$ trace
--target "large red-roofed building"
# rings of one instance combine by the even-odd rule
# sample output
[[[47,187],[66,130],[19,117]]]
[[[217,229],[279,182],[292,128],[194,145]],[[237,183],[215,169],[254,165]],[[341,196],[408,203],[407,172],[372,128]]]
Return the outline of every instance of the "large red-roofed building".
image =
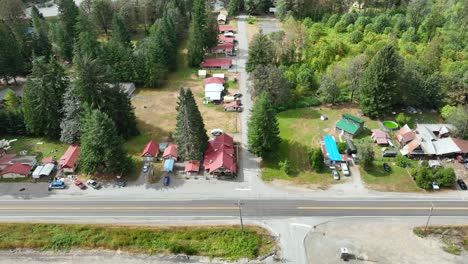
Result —
[[[202,67],[205,68],[212,68],[229,69],[232,65],[232,59],[228,58],[216,58],[212,59],[205,59],[201,64]]]
[[[76,168],[77,163],[80,152],[80,149],[78,145],[73,145],[69,146],[65,153],[60,159],[58,163],[59,167],[60,168],[66,173],[74,173]]]
[[[218,29],[219,33],[234,32],[234,29],[232,25],[218,25]]]
[[[23,178],[27,176],[31,170],[31,166],[22,164],[20,163],[15,163],[8,166],[0,172],[0,176],[3,178]]]
[[[220,177],[237,177],[237,167],[234,146],[233,138],[224,133],[220,135],[215,137],[214,140],[208,142],[208,147],[204,155],[204,167],[206,171],[215,176]]]

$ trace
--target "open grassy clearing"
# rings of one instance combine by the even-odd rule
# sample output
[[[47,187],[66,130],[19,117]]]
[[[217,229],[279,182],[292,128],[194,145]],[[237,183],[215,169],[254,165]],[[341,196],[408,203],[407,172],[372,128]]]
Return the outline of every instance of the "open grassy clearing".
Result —
[[[334,128],[335,124],[341,117],[342,113],[350,113],[357,116],[357,108],[349,106],[347,108],[343,107],[319,107],[305,108],[290,110],[279,113],[277,117],[279,122],[280,134],[282,141],[277,151],[269,158],[265,159],[262,163],[262,176],[264,180],[269,181],[276,179],[285,180],[289,181],[293,184],[307,185],[320,188],[326,188],[331,184],[337,182],[332,179],[331,172],[325,168],[322,173],[317,173],[310,170],[310,166],[308,158],[308,153],[311,147],[319,147],[321,135],[334,135],[337,141],[338,137]],[[278,162],[289,158],[293,172],[291,175],[287,175],[278,167]],[[379,127],[377,122],[364,117],[363,118],[366,122],[366,126],[373,128]],[[324,121],[320,120],[321,113],[327,115],[329,119]]]
[[[9,140],[14,139],[18,140],[10,144],[11,147],[8,151],[8,153],[15,154],[19,154],[20,151],[26,150],[28,155],[37,155],[37,159],[40,160],[45,157],[54,157],[58,159],[63,155],[68,147],[69,146],[58,141],[53,141],[41,138],[35,137],[24,136],[20,136],[0,135],[0,139],[7,139]]]
[[[463,250],[468,252],[468,226],[467,225],[463,226],[429,226],[426,231],[424,227],[417,227],[413,229],[414,233],[420,237],[434,237],[440,240],[444,243],[443,249],[447,252],[456,255],[460,255]]]
[[[366,170],[360,166],[361,178],[369,188],[380,191],[395,192],[422,192],[423,190],[418,187],[409,174],[405,169],[397,166],[391,162],[391,158],[379,161],[375,161],[373,166]],[[385,162],[389,164],[392,170],[389,172],[384,171],[383,166]]]
[[[222,258],[228,260],[236,260],[240,258],[247,258],[252,259],[270,252],[276,244],[267,231],[258,227],[249,226],[245,227],[244,236],[237,226],[212,226],[190,227],[146,227],[124,226],[82,225],[44,224],[36,223],[32,224],[14,223],[0,224],[0,249],[32,248],[43,250],[69,250],[73,248],[88,249],[95,249],[120,250],[132,253],[163,254],[179,254],[196,255]]]

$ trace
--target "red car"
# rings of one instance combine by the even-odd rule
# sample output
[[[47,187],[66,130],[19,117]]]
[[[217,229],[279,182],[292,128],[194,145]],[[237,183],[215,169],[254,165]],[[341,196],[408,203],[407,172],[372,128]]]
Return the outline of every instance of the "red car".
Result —
[[[83,190],[87,189],[87,186],[80,181],[79,180],[75,180],[75,182],[74,182],[76,186]]]

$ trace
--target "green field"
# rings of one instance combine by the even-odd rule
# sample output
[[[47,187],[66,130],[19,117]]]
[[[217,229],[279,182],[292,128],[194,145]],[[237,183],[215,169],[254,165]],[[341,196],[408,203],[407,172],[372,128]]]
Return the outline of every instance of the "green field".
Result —
[[[20,151],[26,150],[28,155],[37,155],[37,160],[39,161],[45,157],[54,157],[58,160],[65,152],[68,147],[69,146],[58,141],[53,141],[41,138],[22,136],[14,136],[0,135],[0,139],[18,139],[10,144],[11,148],[6,152],[18,155]]]
[[[42,224],[38,223],[31,224],[13,223],[0,224],[0,249],[32,248],[42,250],[50,250],[61,251],[75,248],[86,249],[97,249],[120,250],[132,253],[163,254],[181,254],[207,256],[211,258],[217,257],[229,260],[236,260],[242,258],[253,259],[268,253],[273,249],[275,242],[266,230],[256,227],[246,227],[243,235],[238,226],[174,227],[150,227],[83,225]]]
[[[397,192],[420,192],[423,190],[419,188],[405,169],[397,166],[391,162],[391,159],[384,159],[379,161],[375,161],[372,167],[366,170],[360,166],[361,178],[369,188],[380,191]],[[384,171],[383,166],[384,162],[388,163],[391,167],[391,171],[389,172]]]

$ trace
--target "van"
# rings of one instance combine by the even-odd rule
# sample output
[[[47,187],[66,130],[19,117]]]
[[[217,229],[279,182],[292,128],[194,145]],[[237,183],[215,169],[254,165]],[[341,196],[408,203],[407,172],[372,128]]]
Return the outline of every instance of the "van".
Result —
[[[55,181],[51,183],[50,182],[49,188],[52,189],[64,189],[65,187],[65,183],[62,181]]]
[[[344,176],[350,176],[350,172],[347,164],[346,163],[342,163],[341,166],[342,172]]]

